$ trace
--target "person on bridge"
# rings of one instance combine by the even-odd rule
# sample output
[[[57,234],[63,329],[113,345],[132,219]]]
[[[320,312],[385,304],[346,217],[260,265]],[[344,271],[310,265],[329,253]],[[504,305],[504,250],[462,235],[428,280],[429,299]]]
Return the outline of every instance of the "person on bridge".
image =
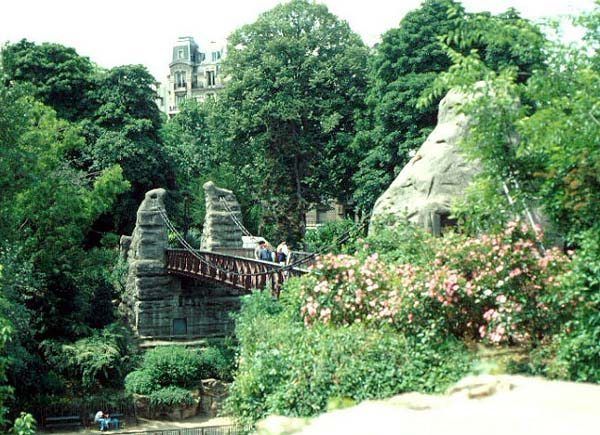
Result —
[[[273,261],[272,252],[268,248],[266,242],[261,240],[259,243],[259,245],[258,258],[263,261]]]
[[[286,241],[282,241],[277,247],[276,252],[276,261],[281,264],[287,264],[288,260],[289,260],[290,254],[289,249],[286,243]]]

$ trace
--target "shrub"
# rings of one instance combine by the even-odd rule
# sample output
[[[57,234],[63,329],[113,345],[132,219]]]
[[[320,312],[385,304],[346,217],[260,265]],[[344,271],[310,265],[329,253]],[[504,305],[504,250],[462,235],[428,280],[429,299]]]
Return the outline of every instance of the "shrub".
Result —
[[[48,340],[42,344],[46,359],[67,378],[76,379],[84,390],[102,387],[121,387],[125,374],[131,365],[131,357],[134,352],[129,330],[121,325],[114,323],[101,330],[95,330],[90,337],[80,339],[73,343],[64,343]]]
[[[286,285],[281,302],[272,300],[260,292],[246,298],[235,329],[240,342],[239,368],[230,392],[226,409],[246,423],[251,423],[268,414],[274,413],[293,416],[310,416],[326,410],[330,399],[347,398],[357,401],[374,398],[382,398],[407,391],[441,391],[461,377],[468,369],[470,363],[465,347],[455,339],[435,341],[427,338],[407,339],[390,328],[370,329],[358,324],[338,327],[320,324],[307,328],[298,316],[296,301],[297,284],[290,288]]]
[[[200,366],[200,370],[202,374],[202,378],[216,378],[224,380],[231,380],[231,373],[233,362],[230,357],[229,360],[220,348],[210,346],[202,350],[200,357],[201,361]]]
[[[168,408],[176,406],[188,406],[194,404],[194,399],[190,391],[176,386],[171,386],[159,389],[151,393],[149,396],[150,406],[157,408]]]
[[[580,240],[580,248],[573,258],[572,269],[561,278],[562,291],[556,295],[554,303],[562,307],[574,307],[561,312],[563,328],[551,341],[535,351],[527,367],[520,367],[525,371],[557,378],[578,381],[600,383],[600,242],[596,229],[583,234]]]
[[[197,385],[202,376],[201,367],[202,361],[197,350],[189,349],[182,346],[165,346],[155,348],[149,351],[145,354],[142,366],[142,370],[146,371],[155,384],[162,387],[173,386],[177,386],[185,388],[192,388]]]
[[[474,238],[451,234],[437,241],[437,253],[432,261],[423,265],[401,264],[393,265],[381,260],[376,252],[365,259],[344,255],[327,255],[321,258],[301,284],[301,297],[304,301],[301,310],[305,323],[309,325],[317,322],[344,325],[355,323],[393,324],[398,330],[413,334],[425,329],[432,329],[462,337],[481,339],[494,343],[527,341],[557,330],[560,324],[558,320],[571,306],[564,301],[558,302],[555,296],[561,292],[557,276],[565,270],[570,260],[555,247],[541,254],[538,249],[536,236],[525,227],[513,221],[500,233]]]
[[[231,378],[231,372],[233,364],[232,356],[227,357],[221,349],[211,346],[203,350],[191,349],[181,346],[166,346],[155,348],[149,351],[145,355],[140,369],[129,373],[125,379],[125,387],[128,392],[147,395],[157,391],[162,388],[173,386],[190,389],[198,386],[201,379],[212,377],[227,380]]]
[[[157,386],[149,372],[145,370],[137,370],[128,374],[125,379],[125,388],[127,392],[132,393],[138,394],[147,395],[151,393],[156,390]]]
[[[357,255],[363,259],[376,252],[383,261],[390,263],[425,265],[432,261],[436,252],[436,238],[423,229],[409,223],[407,219],[393,215],[383,215],[371,220],[369,235],[366,239],[359,239],[356,244]]]

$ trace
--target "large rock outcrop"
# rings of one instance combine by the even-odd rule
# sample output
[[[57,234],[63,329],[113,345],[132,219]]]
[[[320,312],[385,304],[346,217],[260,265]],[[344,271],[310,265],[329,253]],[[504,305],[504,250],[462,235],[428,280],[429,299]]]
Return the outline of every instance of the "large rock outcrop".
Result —
[[[203,185],[205,193],[206,212],[202,236],[201,249],[206,250],[213,250],[216,248],[240,248],[243,246],[242,231],[234,221],[236,218],[241,224],[242,220],[241,208],[235,196],[232,191],[222,188],[217,187],[211,180]]]
[[[458,144],[468,132],[468,119],[459,109],[467,97],[458,91],[452,90],[440,102],[438,114],[438,124],[427,139],[389,187],[376,202],[372,215],[372,222],[379,217],[391,214],[400,217],[404,217],[414,224],[421,226],[435,234],[439,234],[442,228],[449,223],[448,218],[453,200],[464,194],[465,189],[478,171],[476,163],[468,161],[459,150]]]
[[[403,394],[383,401],[366,401],[356,406],[324,414],[311,420],[273,416],[258,423],[257,430],[258,435],[295,434],[309,435],[343,433],[347,435],[360,434],[389,434],[406,435],[425,434],[448,435],[478,435],[484,433],[488,435],[528,435],[532,434],[561,435],[598,433],[600,426],[600,385],[553,381],[536,378],[503,375],[499,376],[482,375],[466,378],[450,389],[446,395],[437,396],[414,393]]]

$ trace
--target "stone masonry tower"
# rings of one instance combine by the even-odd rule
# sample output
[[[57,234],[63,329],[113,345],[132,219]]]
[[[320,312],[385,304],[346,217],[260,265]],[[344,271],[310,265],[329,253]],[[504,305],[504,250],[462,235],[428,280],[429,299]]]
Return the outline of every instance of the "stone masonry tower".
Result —
[[[206,211],[202,238],[201,249],[206,250],[213,250],[216,248],[240,248],[243,246],[242,231],[234,221],[242,222],[241,208],[235,196],[232,191],[217,187],[211,180],[203,185],[205,193]]]
[[[164,208],[164,199],[166,192],[163,188],[152,190],[146,193],[145,198],[137,212],[136,226],[131,237],[128,253],[128,272],[124,302],[130,322],[139,335],[144,336],[160,335],[162,322],[161,318],[165,302],[165,296],[172,291],[179,283],[167,274],[166,263],[166,250],[168,246],[168,233],[166,225],[160,213]]]

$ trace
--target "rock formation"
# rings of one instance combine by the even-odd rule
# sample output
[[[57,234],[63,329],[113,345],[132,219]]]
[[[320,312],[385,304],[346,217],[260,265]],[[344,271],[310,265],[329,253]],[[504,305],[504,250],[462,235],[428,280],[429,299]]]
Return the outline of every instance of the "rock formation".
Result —
[[[166,265],[166,250],[168,246],[168,231],[159,210],[164,209],[164,198],[167,192],[163,189],[155,189],[146,193],[145,197],[137,212],[136,226],[130,240],[125,236],[120,243],[123,251],[129,243],[128,256],[128,273],[124,301],[130,322],[140,335],[155,335],[155,329],[160,322],[160,313],[158,309],[161,301],[173,284],[172,278],[167,274]]]
[[[241,209],[237,200],[232,191],[217,187],[211,180],[203,185],[205,193],[206,212],[205,217],[202,238],[201,249],[206,250],[213,250],[216,248],[240,248],[243,246],[242,235],[242,231],[236,224],[232,216],[241,223],[242,221]]]
[[[427,139],[385,192],[376,202],[372,215],[372,220],[390,214],[401,217],[406,217],[410,222],[423,227],[437,235],[448,222],[452,200],[464,194],[465,189],[478,171],[477,164],[466,160],[459,150],[458,143],[468,132],[468,119],[459,109],[467,97],[459,92],[452,90],[440,102],[438,114],[438,124]]]
[[[366,401],[356,406],[323,414],[311,420],[307,419],[272,416],[258,423],[257,430],[258,435],[293,434],[308,435],[342,433],[347,435],[360,434],[385,434],[410,435],[419,434],[476,435],[484,433],[488,435],[519,435],[542,434],[546,435],[587,434],[597,433],[600,426],[600,414],[597,407],[600,402],[600,386],[591,384],[551,381],[545,379],[503,375],[497,376],[482,375],[465,378],[449,390],[446,395],[435,396],[416,393],[408,393],[380,401]]]

